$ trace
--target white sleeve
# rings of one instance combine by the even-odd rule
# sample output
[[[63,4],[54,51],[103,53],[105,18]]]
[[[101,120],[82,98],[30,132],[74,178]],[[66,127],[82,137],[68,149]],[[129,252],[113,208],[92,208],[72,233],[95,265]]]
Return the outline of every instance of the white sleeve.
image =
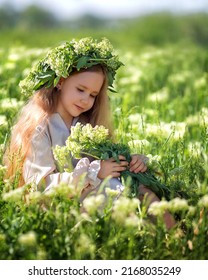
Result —
[[[90,185],[91,190],[97,187],[101,182],[101,181],[97,176],[98,173],[100,169],[100,161],[98,160],[93,161],[90,163],[89,159],[85,157],[85,158],[80,159],[77,164],[73,171],[74,172],[68,173],[70,172],[65,172],[61,173],[59,172],[47,175],[45,178],[46,188],[48,191],[51,187],[56,186],[61,182],[68,184],[73,184],[77,185],[82,179],[83,188]]]
[[[56,169],[55,161],[53,155],[51,147],[51,142],[49,136],[46,132],[40,129],[36,128],[36,130],[31,140],[31,145],[30,152],[27,156],[24,163],[23,168],[23,176],[26,183],[30,183],[34,182],[38,185],[41,183],[42,179],[46,177],[49,174],[53,173]]]
[[[97,176],[98,173],[100,169],[100,161],[98,160],[94,161],[90,163],[89,159],[87,158],[83,158],[78,161],[78,162],[75,168],[71,173],[67,172],[59,173],[59,172],[47,175],[45,179],[46,187],[46,191],[48,190],[52,187],[57,185],[61,182],[63,182],[67,184],[73,184],[77,185],[80,181],[81,178],[82,180],[83,188],[87,187],[88,186],[92,190],[98,186],[101,182],[101,181]]]
[[[89,185],[93,189],[97,187],[102,181],[96,177],[100,169],[100,162],[101,161],[97,160],[90,162],[88,158],[83,158],[79,160],[73,172],[58,172],[55,160],[53,154],[51,145],[50,138],[45,132],[41,131],[37,131],[32,138],[31,145],[31,152],[27,157],[24,163],[23,168],[23,176],[26,183],[30,183],[34,182],[38,187],[41,191],[48,190],[52,187],[58,185],[61,181],[68,184],[72,183],[77,185],[80,180],[80,176],[86,173],[85,179],[84,186]]]

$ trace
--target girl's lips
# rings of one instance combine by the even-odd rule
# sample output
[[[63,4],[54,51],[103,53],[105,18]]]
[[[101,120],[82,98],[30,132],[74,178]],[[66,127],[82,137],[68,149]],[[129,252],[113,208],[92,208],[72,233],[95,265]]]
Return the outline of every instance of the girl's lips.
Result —
[[[85,110],[83,108],[75,104],[76,108],[80,110]]]

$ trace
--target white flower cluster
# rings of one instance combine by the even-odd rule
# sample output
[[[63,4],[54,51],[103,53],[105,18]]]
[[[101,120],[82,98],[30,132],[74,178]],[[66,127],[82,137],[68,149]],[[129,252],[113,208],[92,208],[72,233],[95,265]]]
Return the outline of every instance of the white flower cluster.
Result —
[[[80,140],[84,142],[85,141],[91,140],[93,142],[100,143],[104,141],[108,138],[109,132],[105,127],[101,125],[99,126],[97,125],[94,127],[93,128],[91,124],[82,125],[81,123],[77,123],[75,127],[74,125],[71,129],[71,133],[72,139],[75,139]]]
[[[123,196],[125,197],[121,197],[117,200],[114,203],[112,217],[118,224],[122,224],[126,218],[131,217],[132,214],[136,212],[134,211],[139,208],[140,202],[137,198],[130,199],[130,198]]]
[[[18,241],[22,246],[27,247],[31,247],[36,245],[37,237],[36,238],[36,233],[33,231],[29,231],[28,233],[22,234],[19,236]]]
[[[108,129],[107,129],[103,126],[98,126],[92,127],[91,124],[82,125],[81,123],[77,123],[76,125],[71,128],[71,134],[68,138],[66,142],[66,146],[68,150],[72,152],[72,154],[79,159],[81,151],[94,145],[94,143],[101,143],[107,139],[109,134]],[[82,145],[79,144],[82,143]]]
[[[177,197],[169,201],[163,200],[158,202],[158,201],[152,203],[149,208],[148,211],[148,213],[156,216],[160,216],[162,215],[168,210],[172,212],[185,211],[189,210],[189,208],[188,201]]]

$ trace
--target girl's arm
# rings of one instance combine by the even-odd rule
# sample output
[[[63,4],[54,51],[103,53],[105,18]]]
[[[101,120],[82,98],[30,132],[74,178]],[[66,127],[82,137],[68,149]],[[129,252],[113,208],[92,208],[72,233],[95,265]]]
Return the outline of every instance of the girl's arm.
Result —
[[[69,184],[78,184],[82,175],[85,174],[84,187],[88,185],[93,189],[97,187],[101,182],[97,175],[100,169],[100,161],[94,161],[90,163],[89,158],[84,158],[79,161],[76,166],[73,172],[58,172],[55,160],[52,151],[51,140],[47,133],[37,130],[32,138],[30,154],[27,157],[24,163],[23,170],[23,176],[26,183],[35,183],[39,191],[46,191],[62,182]]]

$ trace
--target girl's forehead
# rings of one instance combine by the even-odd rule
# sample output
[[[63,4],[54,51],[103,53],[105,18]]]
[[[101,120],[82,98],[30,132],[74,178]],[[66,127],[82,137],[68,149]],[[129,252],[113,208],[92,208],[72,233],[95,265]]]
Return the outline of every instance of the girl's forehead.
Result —
[[[89,72],[85,71],[87,72],[81,72],[68,77],[66,80],[67,84],[74,84],[78,85],[83,86],[92,90],[93,91],[97,91],[99,92],[103,84],[104,80],[104,76],[102,72]]]
[[[103,79],[104,77],[103,73],[101,72],[86,71],[82,71],[84,72],[76,73],[76,74],[71,77],[73,77],[78,80],[84,80],[95,79],[95,80],[99,78],[99,77]]]
[[[68,77],[68,80],[75,82],[81,83],[80,82],[84,83],[91,84],[92,82],[96,84],[97,83],[103,83],[104,79],[104,77],[103,73],[99,72],[89,72],[85,71],[87,72],[81,72],[74,75]]]

